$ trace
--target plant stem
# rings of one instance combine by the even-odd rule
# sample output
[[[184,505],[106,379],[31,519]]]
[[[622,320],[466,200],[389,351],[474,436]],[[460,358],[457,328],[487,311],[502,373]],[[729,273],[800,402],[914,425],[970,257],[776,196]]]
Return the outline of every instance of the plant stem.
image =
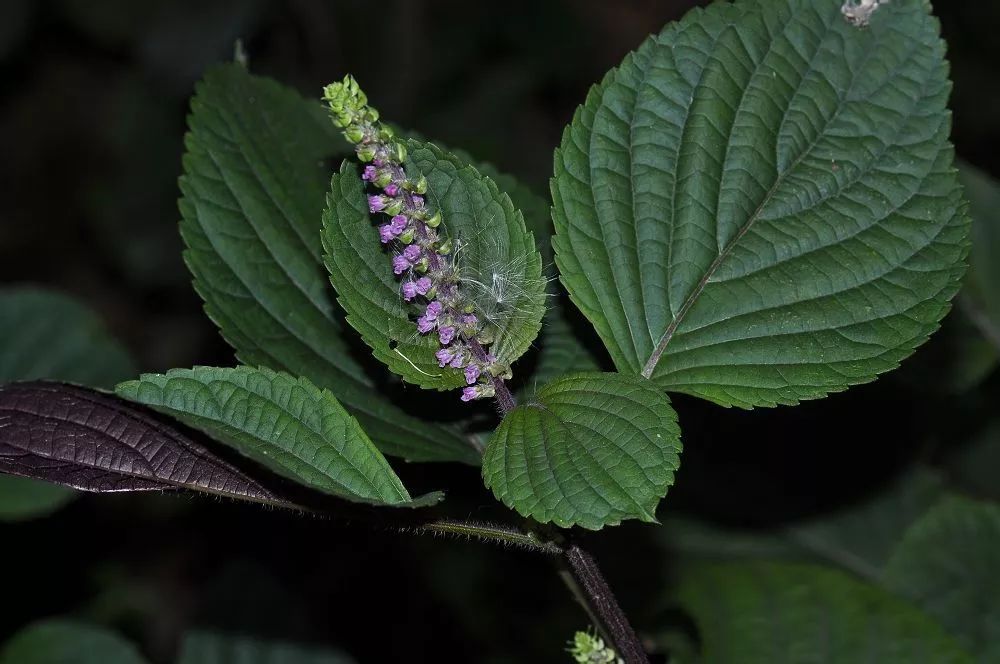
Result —
[[[576,544],[572,544],[564,550],[563,556],[568,574],[564,576],[571,589],[584,604],[585,608],[604,638],[611,642],[619,657],[627,664],[649,664],[649,659],[633,628],[618,603],[593,556]]]
[[[501,417],[505,415],[516,407],[516,401],[503,379],[499,377],[492,377],[491,382],[495,392],[494,396],[498,411]],[[477,339],[470,339],[468,343],[471,351],[478,361],[485,362],[487,357],[487,353]]]

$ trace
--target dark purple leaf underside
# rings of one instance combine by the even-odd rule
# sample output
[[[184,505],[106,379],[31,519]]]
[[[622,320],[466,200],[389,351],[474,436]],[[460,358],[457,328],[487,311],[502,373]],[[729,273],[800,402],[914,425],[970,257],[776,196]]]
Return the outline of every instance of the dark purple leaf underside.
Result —
[[[92,492],[123,492],[186,489],[262,503],[292,507],[292,503],[270,487],[271,478],[265,482],[254,478],[267,474],[256,467],[253,477],[218,452],[197,441],[182,428],[141,406],[95,390],[58,383],[38,381],[0,385],[0,472],[44,480]]]

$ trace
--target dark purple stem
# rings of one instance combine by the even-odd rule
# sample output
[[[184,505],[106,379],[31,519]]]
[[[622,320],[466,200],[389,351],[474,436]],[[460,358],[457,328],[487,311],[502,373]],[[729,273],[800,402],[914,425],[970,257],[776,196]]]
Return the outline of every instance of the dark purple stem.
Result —
[[[607,583],[596,561],[590,553],[573,543],[563,551],[563,555],[568,571],[589,613],[606,638],[610,640],[619,657],[627,664],[649,664],[649,659],[641,643]]]

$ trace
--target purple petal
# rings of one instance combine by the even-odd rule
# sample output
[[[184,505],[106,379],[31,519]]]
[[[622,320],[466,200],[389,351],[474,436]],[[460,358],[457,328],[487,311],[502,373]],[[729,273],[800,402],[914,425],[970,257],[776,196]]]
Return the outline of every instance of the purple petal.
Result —
[[[395,275],[399,275],[411,267],[411,264],[402,255],[398,255],[393,257],[393,261],[392,262]]]
[[[465,368],[464,373],[467,384],[474,385],[478,380],[481,373],[480,367],[476,364],[471,364]]]
[[[423,208],[425,202],[423,197],[415,194],[412,198],[412,203],[414,207],[418,209]]]
[[[434,322],[426,318],[426,316],[420,316],[417,321],[417,327],[418,331],[422,334],[426,334],[433,330],[435,326]]]
[[[390,225],[386,224],[379,227],[379,233],[381,241],[383,244],[391,242],[395,237],[396,235],[394,234]]]
[[[454,339],[456,332],[456,328],[452,326],[446,326],[439,329],[439,339],[441,344],[446,345],[450,343]]]
[[[421,295],[425,295],[431,288],[433,284],[430,278],[425,276],[420,278],[416,282],[416,289],[417,293]]]
[[[457,369],[463,368],[466,364],[465,353],[456,353],[453,359],[449,364],[450,367]]]
[[[376,167],[369,165],[364,168],[362,179],[365,181],[370,181],[374,180],[377,174]]]
[[[471,327],[477,325],[478,321],[477,317],[473,314],[463,314],[460,318],[461,323],[466,326]]]
[[[417,294],[417,288],[415,282],[409,281],[403,283],[401,289],[405,301],[409,301],[413,299]]]
[[[390,225],[396,235],[401,234],[405,229],[407,225],[408,220],[406,216],[399,214],[401,215],[395,215],[391,220]]]
[[[409,261],[414,263],[418,261],[421,255],[421,251],[420,247],[414,244],[406,247],[403,252],[403,256]]]
[[[399,192],[399,187],[395,183],[391,183],[386,186],[384,190],[387,195],[393,197],[397,196]]]
[[[465,387],[462,393],[461,400],[467,402],[476,399],[479,395],[477,387]]]
[[[382,210],[385,206],[385,200],[382,196],[376,195],[369,195],[368,200],[370,211],[374,213]]]
[[[426,314],[430,320],[436,319],[438,315],[442,312],[443,306],[440,301],[434,300],[428,304],[426,310]]]
[[[453,360],[454,354],[451,350],[446,348],[443,348],[438,350],[435,354],[439,364],[439,367],[443,368]]]

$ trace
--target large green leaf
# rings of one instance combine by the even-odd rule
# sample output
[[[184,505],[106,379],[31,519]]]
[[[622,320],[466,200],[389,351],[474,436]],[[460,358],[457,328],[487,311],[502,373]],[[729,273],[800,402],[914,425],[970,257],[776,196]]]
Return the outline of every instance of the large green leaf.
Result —
[[[416,461],[451,460],[477,464],[477,452],[454,430],[424,422],[403,412],[380,394],[377,384],[355,357],[356,350],[346,340],[351,333],[338,318],[321,261],[320,228],[328,175],[324,160],[345,147],[319,104],[310,102],[271,81],[251,76],[240,66],[230,65],[211,69],[192,100],[181,189],[181,231],[188,248],[184,255],[208,314],[217,323],[243,363],[269,367],[305,377],[334,393],[362,423],[385,452]]]
[[[34,624],[17,633],[0,650],[0,664],[144,664],[144,660],[133,645],[111,632],[101,628],[62,620],[50,620]]]
[[[867,30],[850,26],[840,13],[840,3],[809,0],[745,0],[696,10],[645,43],[593,89],[564,134],[553,179],[556,262],[573,301],[594,324],[620,371],[650,376],[661,387],[740,407],[796,403],[870,380],[898,364],[938,326],[963,272],[968,220],[952,163],[947,105],[950,83],[937,23],[926,0],[882,3]]]
[[[23,380],[50,379],[108,388],[135,373],[131,358],[121,345],[111,336],[98,316],[81,303],[63,294],[32,287],[0,288],[0,383]],[[0,476],[0,521],[28,519],[48,515],[71,500],[76,494],[69,488],[25,478]]]
[[[120,384],[116,391],[122,397],[151,406],[205,432],[272,470],[301,484],[332,495],[356,501],[385,505],[413,505],[436,501],[435,495],[413,502],[388,463],[356,421],[329,392],[318,388],[305,378],[297,378],[268,369],[197,367],[193,369],[174,369],[165,374],[145,374],[138,380]]]
[[[407,170],[428,177],[428,203],[443,213],[444,221],[440,229],[460,247],[453,253],[461,272],[461,289],[477,303],[477,313],[497,326],[496,339],[490,350],[501,362],[511,364],[527,350],[538,334],[544,309],[544,282],[541,271],[542,259],[520,213],[507,194],[500,192],[495,183],[470,165],[430,144],[409,140]],[[326,252],[326,264],[349,323],[357,329],[379,359],[406,380],[426,388],[451,389],[466,384],[460,369],[440,369],[433,353],[441,348],[434,337],[418,335],[413,321],[421,307],[401,300],[399,281],[392,273],[389,257],[379,241],[377,229],[369,215],[363,186],[356,164],[346,162],[333,178],[324,219],[323,242]],[[506,284],[500,304],[493,297],[493,284],[498,283],[496,275]],[[486,292],[479,284],[490,286]]]
[[[590,372],[564,376],[540,388],[531,400],[508,413],[488,444],[483,463],[484,482],[500,500],[523,515],[564,527],[577,525],[594,530],[632,517],[655,522],[655,508],[672,483],[681,452],[680,431],[669,399],[645,379],[615,374]]]
[[[938,624],[913,607],[874,586],[858,581],[842,571],[809,565],[754,562],[747,564],[705,564],[682,569],[678,598],[682,606],[692,614],[700,632],[704,661],[714,664],[824,664],[870,662],[882,664],[928,664],[965,663],[974,661]]]
[[[185,636],[177,664],[351,664],[354,660],[340,653],[325,649],[310,647],[279,641],[265,641],[245,636],[229,635],[197,631]]]
[[[902,596],[909,599],[944,625],[983,663],[1000,661],[1000,578],[996,575],[1000,565],[1000,506],[952,496],[933,508],[909,530],[890,560],[885,575],[886,585]]]

